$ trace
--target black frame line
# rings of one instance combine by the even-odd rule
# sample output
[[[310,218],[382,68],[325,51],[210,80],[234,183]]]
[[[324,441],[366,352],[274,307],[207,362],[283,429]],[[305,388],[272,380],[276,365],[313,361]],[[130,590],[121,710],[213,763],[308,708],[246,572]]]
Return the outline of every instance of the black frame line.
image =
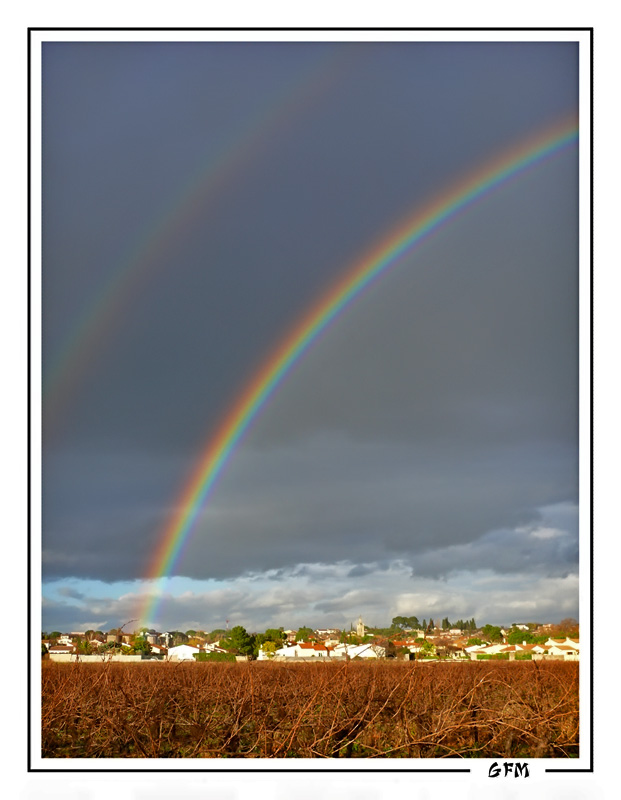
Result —
[[[594,193],[594,124],[593,120],[594,64],[594,27],[382,27],[238,27],[27,27],[27,312],[27,448],[27,602],[28,658],[27,671],[28,685],[27,708],[27,773],[238,773],[357,773],[472,773],[471,768],[337,768],[213,768],[108,768],[40,768],[32,766],[32,736],[31,723],[32,701],[32,577],[31,573],[32,551],[32,453],[32,390],[31,379],[32,357],[31,351],[32,341],[32,249],[31,244],[32,222],[31,205],[32,157],[32,119],[31,114],[32,92],[32,33],[42,31],[111,31],[178,32],[182,31],[211,32],[359,32],[389,32],[498,31],[589,32],[590,54],[590,210],[590,376],[590,558],[590,629],[592,643],[594,627],[594,482],[593,475],[594,439],[593,389],[594,375],[593,359],[594,349],[594,293],[593,289],[594,233],[593,207]],[[590,766],[586,768],[545,768],[544,773],[594,773],[594,653],[591,645],[590,659]]]
[[[27,31],[212,31],[216,32],[233,31],[296,31],[300,32],[313,31],[355,31],[365,31],[369,32],[380,31],[404,31],[408,32],[419,31],[553,31],[589,31],[593,31],[593,27],[446,27],[442,28],[432,27],[275,27],[268,27],[173,27],[29,27]]]
[[[594,28],[587,28],[590,33],[590,111],[591,115],[590,124],[590,194],[590,326],[590,409],[590,565],[589,577],[590,581],[590,624],[591,638],[590,673],[590,767],[573,769],[567,768],[546,768],[545,773],[574,773],[594,772],[594,655],[593,651],[594,631],[594,515],[594,439],[593,435],[594,427],[594,414],[593,409],[594,387],[594,291],[593,287],[594,279],[593,266],[594,258],[594,130],[593,109],[594,79]]]
[[[31,511],[32,495],[31,472],[32,423],[31,374],[32,361],[31,352],[31,295],[32,256],[31,249],[31,168],[31,151],[32,147],[31,136],[32,131],[31,124],[31,34],[29,28],[27,39],[27,141],[26,145],[27,177],[27,294],[26,302],[27,310],[27,467],[27,594],[26,598],[28,642],[27,675],[27,734],[28,738],[27,759],[28,771],[31,771],[31,751],[32,673],[31,625],[32,617],[31,584],[32,524]]]

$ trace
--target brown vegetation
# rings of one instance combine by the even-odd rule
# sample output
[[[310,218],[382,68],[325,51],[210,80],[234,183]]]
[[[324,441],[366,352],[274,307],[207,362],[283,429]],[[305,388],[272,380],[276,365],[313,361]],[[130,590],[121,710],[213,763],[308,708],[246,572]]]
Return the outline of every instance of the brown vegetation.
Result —
[[[578,753],[578,663],[495,662],[455,664],[378,661],[374,663],[297,663],[175,664],[169,663],[43,664],[42,757],[112,758],[214,758],[361,757],[370,758],[575,757]]]

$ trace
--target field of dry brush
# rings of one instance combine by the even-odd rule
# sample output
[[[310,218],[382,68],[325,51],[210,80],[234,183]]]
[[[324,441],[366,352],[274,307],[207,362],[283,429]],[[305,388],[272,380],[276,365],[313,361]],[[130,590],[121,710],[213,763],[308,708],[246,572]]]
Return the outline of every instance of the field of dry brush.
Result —
[[[372,663],[272,663],[198,664],[146,663],[66,664],[50,662],[42,663],[42,757],[106,758],[113,757],[136,758],[373,758],[574,757],[578,755],[578,663],[495,662],[433,663],[379,661]]]

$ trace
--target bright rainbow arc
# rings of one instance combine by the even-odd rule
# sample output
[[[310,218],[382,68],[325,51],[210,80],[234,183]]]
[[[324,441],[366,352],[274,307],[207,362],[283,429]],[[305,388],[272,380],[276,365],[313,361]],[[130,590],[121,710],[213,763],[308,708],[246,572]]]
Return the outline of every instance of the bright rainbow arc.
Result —
[[[572,118],[545,131],[487,163],[411,216],[380,241],[347,271],[308,311],[299,323],[293,327],[250,380],[216,430],[191,474],[176,504],[176,509],[162,533],[159,545],[150,563],[147,575],[148,579],[162,579],[170,575],[182,555],[182,547],[188,542],[193,526],[231,455],[272,394],[294,365],[311,346],[330,323],[372,283],[445,222],[511,178],[562,150],[576,141],[578,133],[576,121]],[[142,625],[155,620],[162,598],[161,587],[157,594],[147,596],[141,615]]]

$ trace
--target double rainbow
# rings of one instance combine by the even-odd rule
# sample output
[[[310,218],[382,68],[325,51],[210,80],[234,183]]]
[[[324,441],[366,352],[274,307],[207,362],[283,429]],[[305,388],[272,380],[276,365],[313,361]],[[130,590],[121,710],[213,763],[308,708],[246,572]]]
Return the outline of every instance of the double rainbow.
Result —
[[[175,510],[163,530],[146,574],[147,579],[164,579],[171,574],[178,563],[198,517],[231,455],[272,394],[284,379],[292,367],[312,345],[325,328],[367,288],[443,224],[491,191],[530,168],[559,153],[576,142],[578,134],[576,120],[572,118],[549,128],[488,162],[417,211],[380,240],[359,260],[354,263],[331,288],[312,305],[304,316],[286,335],[253,376],[208,441],[201,456],[191,472],[175,504]],[[143,624],[154,623],[162,598],[161,589],[145,597],[141,618]]]

